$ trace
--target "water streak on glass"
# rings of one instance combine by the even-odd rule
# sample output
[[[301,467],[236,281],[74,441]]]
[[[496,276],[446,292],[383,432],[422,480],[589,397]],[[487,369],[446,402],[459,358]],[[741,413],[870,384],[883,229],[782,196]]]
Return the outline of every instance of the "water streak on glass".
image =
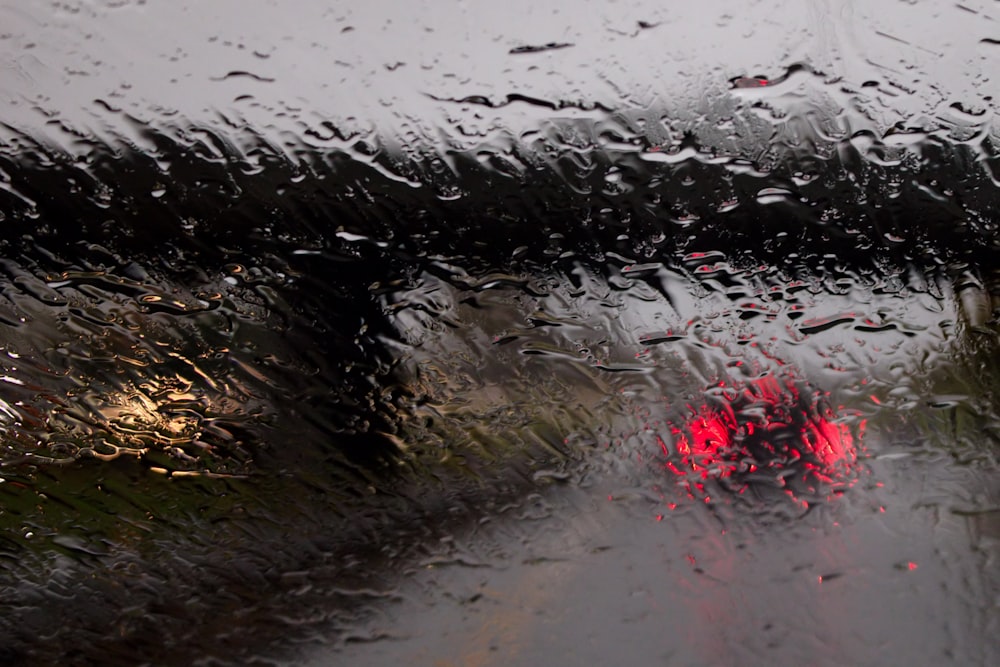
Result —
[[[1000,52],[991,3],[897,3],[876,9],[854,3],[634,4],[416,3],[392,9],[323,2],[294,13],[261,3],[108,2],[0,3],[0,561],[0,655],[7,664],[640,664],[991,664],[997,661],[1000,432],[1000,267],[996,265],[1000,130],[991,63]]]

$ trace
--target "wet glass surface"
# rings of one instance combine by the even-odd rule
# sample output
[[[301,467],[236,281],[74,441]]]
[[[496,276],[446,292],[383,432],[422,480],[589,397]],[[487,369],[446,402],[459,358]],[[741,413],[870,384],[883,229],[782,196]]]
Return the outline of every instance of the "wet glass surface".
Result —
[[[997,239],[1000,175],[994,69],[1000,41],[992,4],[887,3],[877,10],[849,3],[698,3],[689,7],[594,2],[546,10],[518,2],[307,7],[294,14],[264,3],[124,2],[0,4],[0,574],[0,655],[6,664],[659,664],[992,664],[1000,660],[1000,408]]]

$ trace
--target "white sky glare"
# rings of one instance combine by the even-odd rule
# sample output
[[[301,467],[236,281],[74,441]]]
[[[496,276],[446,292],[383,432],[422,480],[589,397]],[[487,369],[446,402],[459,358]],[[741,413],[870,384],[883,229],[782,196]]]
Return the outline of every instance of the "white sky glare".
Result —
[[[892,120],[944,113],[956,102],[976,116],[994,114],[999,86],[989,78],[1000,62],[1000,7],[987,0],[970,0],[958,4],[929,1],[842,2],[833,0],[736,2],[704,0],[694,3],[514,0],[313,2],[279,3],[266,0],[160,1],[99,0],[40,3],[0,0],[0,105],[5,123],[33,132],[56,117],[77,129],[128,135],[121,112],[153,125],[182,118],[195,123],[215,123],[219,114],[260,129],[295,132],[319,118],[398,131],[403,118],[437,125],[453,110],[439,99],[480,95],[496,100],[515,93],[552,101],[598,103],[614,108],[645,106],[652,103],[691,104],[710,87],[740,75],[778,76],[788,65],[801,62],[853,86],[877,81]]]

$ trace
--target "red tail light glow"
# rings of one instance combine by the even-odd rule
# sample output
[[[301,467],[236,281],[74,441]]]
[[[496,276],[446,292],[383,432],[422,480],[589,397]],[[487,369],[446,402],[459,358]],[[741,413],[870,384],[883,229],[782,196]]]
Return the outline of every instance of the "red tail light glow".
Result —
[[[787,489],[797,496],[795,489],[830,490],[850,485],[858,454],[855,439],[863,429],[863,422],[853,433],[850,425],[835,415],[828,405],[826,395],[793,378],[778,378],[768,375],[741,385],[718,385],[723,390],[700,406],[688,406],[687,415],[671,426],[672,447],[661,438],[659,443],[667,457],[666,468],[683,479],[688,488],[704,489],[703,481],[716,480],[739,493],[756,481]]]

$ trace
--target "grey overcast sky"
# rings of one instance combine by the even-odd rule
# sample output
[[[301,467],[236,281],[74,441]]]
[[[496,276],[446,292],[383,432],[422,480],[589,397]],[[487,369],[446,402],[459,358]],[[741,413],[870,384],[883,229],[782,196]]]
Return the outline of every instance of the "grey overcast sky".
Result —
[[[786,65],[804,61],[829,76],[858,86],[867,81],[878,81],[880,122],[952,113],[956,101],[980,123],[994,115],[999,84],[989,79],[1000,64],[1000,3],[994,0],[922,1],[781,0],[672,2],[595,0],[452,0],[337,2],[301,0],[287,3],[265,0],[74,0],[40,3],[0,0],[0,108],[6,123],[35,132],[55,117],[78,129],[129,135],[123,113],[154,125],[183,119],[200,123],[220,122],[220,116],[275,133],[301,131],[302,124],[324,119],[392,132],[415,120],[433,126],[460,112],[440,99],[482,95],[498,100],[512,94],[621,108],[660,103],[682,107],[734,76],[759,74],[775,77]],[[513,105],[508,110],[489,110],[514,126],[548,110]]]

